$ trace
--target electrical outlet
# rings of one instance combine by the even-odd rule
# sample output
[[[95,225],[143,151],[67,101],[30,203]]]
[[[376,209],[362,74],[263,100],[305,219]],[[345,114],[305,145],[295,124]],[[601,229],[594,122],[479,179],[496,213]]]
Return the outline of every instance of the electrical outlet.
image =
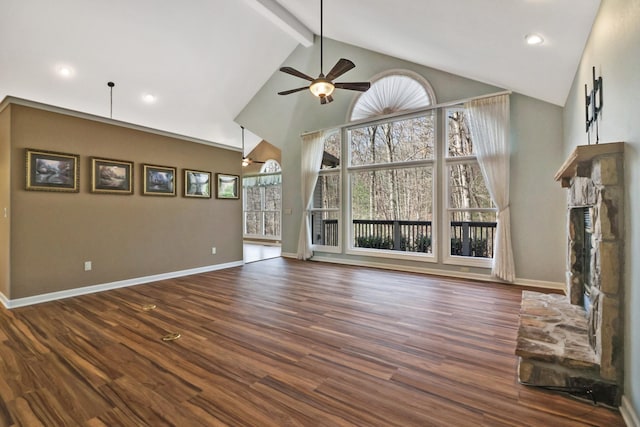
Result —
[[[471,270],[467,267],[460,267],[460,271],[463,272],[468,272]]]
[[[215,255],[217,251],[216,247],[212,247],[211,252],[214,256]]]
[[[92,262],[90,261],[85,261],[84,264],[84,271],[91,271],[92,269]]]

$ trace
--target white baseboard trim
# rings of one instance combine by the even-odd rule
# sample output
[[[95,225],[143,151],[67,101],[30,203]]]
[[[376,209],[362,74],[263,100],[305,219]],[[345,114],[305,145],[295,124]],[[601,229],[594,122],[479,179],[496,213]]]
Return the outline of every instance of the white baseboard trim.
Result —
[[[15,299],[8,299],[0,292],[0,300],[5,307],[9,309],[42,303],[72,297],[126,287],[158,281],[213,271],[236,267],[244,265],[243,261],[232,262],[202,267],[160,274],[130,279],[108,283],[88,286],[79,288],[42,294],[34,296]]]
[[[622,416],[625,422],[627,427],[640,427],[640,417],[633,407],[630,401],[626,396],[622,396],[620,410]]]
[[[517,278],[513,283],[520,286],[524,286],[528,287],[546,289],[559,290],[564,292],[566,288],[565,283],[560,282],[556,282],[544,281],[528,279],[521,278]]]
[[[5,293],[0,292],[0,301],[3,305],[5,308],[9,308],[9,299],[3,294]]]
[[[313,256],[310,260],[315,261],[357,266],[360,266],[417,273],[456,278],[482,281],[507,284],[528,287],[533,287],[543,289],[564,290],[565,284],[558,282],[551,282],[517,278],[513,283],[503,282],[489,275],[469,272],[454,271],[439,269],[401,265],[382,263],[370,261],[353,260],[340,258],[332,258],[320,256]]]
[[[281,252],[281,257],[295,259],[297,259],[297,254],[295,253],[289,253]]]

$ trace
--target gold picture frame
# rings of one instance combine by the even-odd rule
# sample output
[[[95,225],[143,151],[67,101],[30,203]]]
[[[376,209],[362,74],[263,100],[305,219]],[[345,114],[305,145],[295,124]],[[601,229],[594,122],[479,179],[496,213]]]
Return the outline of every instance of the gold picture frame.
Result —
[[[76,154],[70,154],[44,150],[26,149],[26,190],[33,191],[66,192],[79,192],[79,164],[80,156]]]
[[[216,198],[221,199],[239,199],[239,175],[232,175],[228,174],[218,173],[216,176]]]
[[[130,161],[91,157],[91,193],[133,194],[133,173],[134,163]]]
[[[188,169],[184,169],[184,174],[183,178],[184,182],[184,197],[203,198],[211,198],[211,190],[212,186],[211,183],[212,173],[210,172]]]
[[[143,195],[162,196],[176,196],[176,167],[143,164]]]

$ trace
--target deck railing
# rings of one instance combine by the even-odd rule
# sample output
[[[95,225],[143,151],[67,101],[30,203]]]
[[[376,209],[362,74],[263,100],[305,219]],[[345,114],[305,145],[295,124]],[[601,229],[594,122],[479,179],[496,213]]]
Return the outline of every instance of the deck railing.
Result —
[[[353,220],[354,247],[382,249],[410,252],[421,252],[430,253],[432,249],[432,221],[359,220]],[[451,255],[492,258],[493,254],[493,248],[496,226],[495,222],[455,221],[450,223],[451,227]],[[317,235],[316,243],[331,246],[337,246],[338,238],[338,220],[332,219],[322,220],[321,235]]]

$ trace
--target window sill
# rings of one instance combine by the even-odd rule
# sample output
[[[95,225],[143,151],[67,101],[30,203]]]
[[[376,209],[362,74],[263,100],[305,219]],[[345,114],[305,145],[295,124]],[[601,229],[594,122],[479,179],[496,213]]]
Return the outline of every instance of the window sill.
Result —
[[[467,257],[465,256],[445,256],[443,260],[443,264],[452,265],[457,265],[462,266],[484,268],[492,268],[493,264],[493,259],[491,258]]]
[[[311,250],[315,252],[332,253],[341,253],[342,251],[340,246],[332,246],[316,245],[312,245]]]
[[[413,261],[430,262],[434,263],[438,261],[433,254],[425,253],[406,252],[400,251],[357,248],[352,248],[344,252],[348,255],[375,257],[392,259],[411,260]]]

